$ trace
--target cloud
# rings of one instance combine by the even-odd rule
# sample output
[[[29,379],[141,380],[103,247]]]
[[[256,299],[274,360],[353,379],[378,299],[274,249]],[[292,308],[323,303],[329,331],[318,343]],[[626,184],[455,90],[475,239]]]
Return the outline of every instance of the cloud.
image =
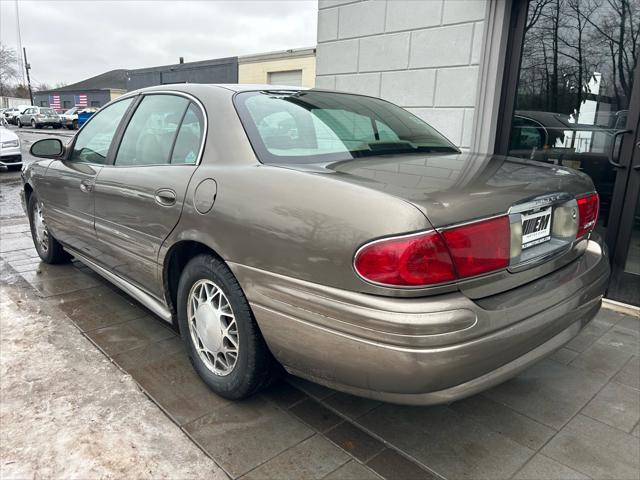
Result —
[[[54,84],[58,82],[72,83],[117,68],[138,68],[177,63],[179,57],[183,56],[186,62],[316,45],[317,0],[270,1],[266,0],[206,1],[23,1],[19,3],[22,43],[27,49],[33,83]],[[16,49],[17,39],[14,2],[0,1],[0,42]]]

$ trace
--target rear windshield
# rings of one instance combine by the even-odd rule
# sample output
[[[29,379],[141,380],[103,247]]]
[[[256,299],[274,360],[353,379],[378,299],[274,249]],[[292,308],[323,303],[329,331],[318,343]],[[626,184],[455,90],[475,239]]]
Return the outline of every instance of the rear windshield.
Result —
[[[292,92],[276,91],[244,92],[235,96],[235,105],[253,147],[262,163],[314,163],[340,161],[377,155],[403,153],[458,152],[457,148],[437,131],[414,115],[395,105],[380,99],[357,95],[309,90]]]
[[[53,109],[47,108],[43,108],[40,110],[42,114],[53,115],[57,114],[56,113]]]

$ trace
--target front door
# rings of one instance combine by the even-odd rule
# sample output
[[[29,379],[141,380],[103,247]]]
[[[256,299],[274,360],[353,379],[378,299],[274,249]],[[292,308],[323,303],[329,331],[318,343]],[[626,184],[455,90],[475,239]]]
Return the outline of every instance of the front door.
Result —
[[[161,245],[179,221],[189,182],[197,166],[204,130],[203,112],[190,98],[173,94],[149,93],[142,96],[123,133],[112,164],[105,166],[96,179],[95,192],[95,225],[99,244],[104,253],[102,258],[106,266],[113,272],[156,296],[163,290],[158,272],[158,253]]]
[[[100,255],[96,248],[96,239],[94,225],[94,185],[96,177],[105,164],[110,146],[116,130],[126,111],[132,102],[132,99],[126,99],[113,104],[99,112],[85,128],[77,134],[64,160],[51,161],[42,183],[38,188],[38,193],[45,206],[46,221],[54,236],[63,243],[84,254],[94,257]]]
[[[600,197],[600,214],[596,232],[605,238],[611,255],[613,272],[608,297],[640,305],[638,222],[638,166],[637,152],[640,93],[639,67],[640,37],[640,0],[618,0],[607,2],[595,2],[588,0],[531,0],[527,3],[514,2],[513,31],[513,44],[521,46],[510,53],[505,80],[503,106],[513,102],[513,108],[503,107],[509,117],[505,118],[496,145],[497,152],[577,169],[590,176]]]

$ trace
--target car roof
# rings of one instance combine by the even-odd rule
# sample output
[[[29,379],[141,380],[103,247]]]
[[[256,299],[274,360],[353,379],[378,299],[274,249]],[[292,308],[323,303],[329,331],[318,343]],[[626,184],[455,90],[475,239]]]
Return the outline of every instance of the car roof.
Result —
[[[142,88],[138,90],[129,92],[124,95],[129,96],[150,91],[167,90],[181,91],[187,93],[194,93],[202,88],[223,89],[234,92],[253,91],[261,91],[265,90],[272,91],[294,91],[309,90],[308,87],[262,84],[212,84],[190,83],[178,83],[174,84],[166,84]]]

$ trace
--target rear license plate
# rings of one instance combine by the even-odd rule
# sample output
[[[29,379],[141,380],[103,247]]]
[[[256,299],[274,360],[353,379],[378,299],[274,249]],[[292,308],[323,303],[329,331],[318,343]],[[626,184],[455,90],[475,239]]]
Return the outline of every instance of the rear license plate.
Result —
[[[550,207],[540,211],[528,214],[522,214],[522,250],[550,240],[551,218],[552,209]]]

